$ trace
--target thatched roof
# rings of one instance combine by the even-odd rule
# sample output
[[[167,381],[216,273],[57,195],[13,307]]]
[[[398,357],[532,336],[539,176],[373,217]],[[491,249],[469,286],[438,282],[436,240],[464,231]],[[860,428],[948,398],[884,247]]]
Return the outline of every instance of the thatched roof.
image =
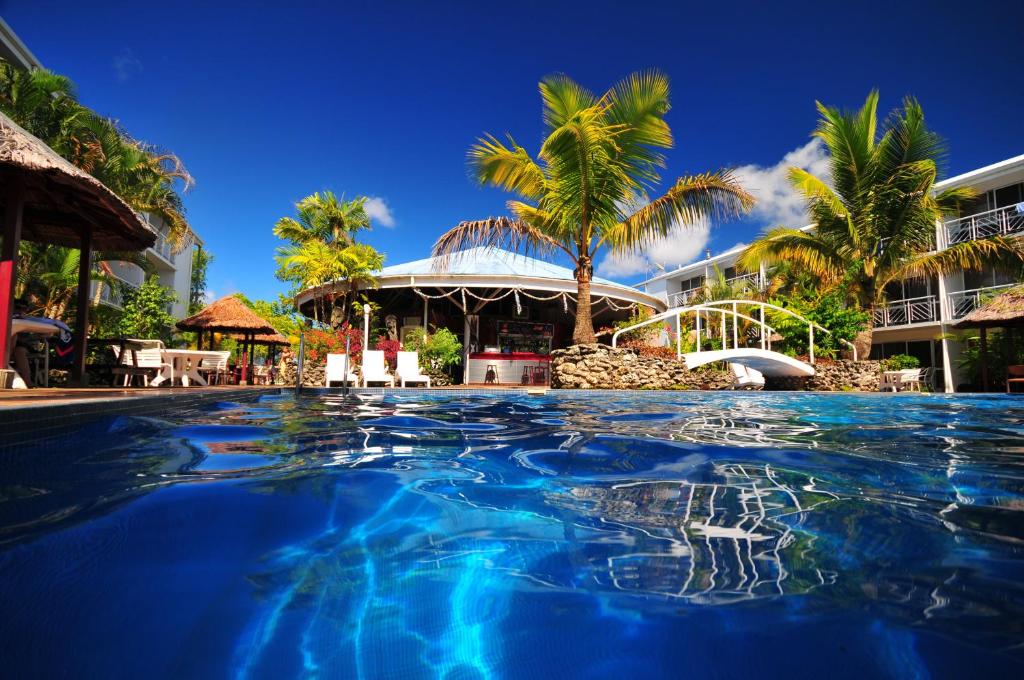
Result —
[[[217,300],[196,314],[180,321],[176,324],[179,329],[188,331],[211,330],[224,333],[267,334],[276,334],[277,332],[269,323],[246,306],[238,297],[231,295]]]
[[[8,185],[21,179],[25,185],[22,238],[30,241],[76,248],[80,247],[83,228],[91,226],[93,249],[141,251],[155,243],[156,233],[119,197],[98,180],[60,156],[44,143],[20,127],[0,112],[0,184]],[[6,192],[0,192],[0,206],[6,201]]]
[[[1010,326],[1024,325],[1024,285],[1008,290],[972,312],[962,319],[954,324],[955,328],[1005,327]]]
[[[251,341],[255,344],[260,345],[273,345],[286,346],[291,344],[291,340],[279,333],[276,332],[272,334],[259,334],[254,336]],[[229,336],[237,340],[244,340],[244,334],[233,333]]]

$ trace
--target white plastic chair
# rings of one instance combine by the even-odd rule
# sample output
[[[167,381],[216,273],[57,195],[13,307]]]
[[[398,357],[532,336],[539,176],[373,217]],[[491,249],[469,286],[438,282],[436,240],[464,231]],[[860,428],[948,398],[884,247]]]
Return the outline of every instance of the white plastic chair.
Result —
[[[762,373],[756,370],[737,363],[730,363],[729,365],[734,377],[732,389],[760,389],[764,387],[765,381]]]
[[[406,382],[419,383],[425,383],[428,388],[431,386],[430,377],[421,373],[418,361],[418,352],[414,351],[399,351],[397,354],[397,367],[396,372],[402,388],[406,387]]]
[[[368,350],[363,352],[363,362],[362,366],[363,380],[363,386],[368,387],[370,382],[380,382],[389,384],[393,389],[394,385],[394,376],[387,373],[384,352],[379,350],[368,351]]]
[[[905,369],[900,371],[897,387],[899,391],[912,390],[921,391],[922,373],[923,369]]]
[[[358,385],[358,377],[351,370],[353,366],[349,359],[348,364],[349,371],[346,377],[344,372],[346,365],[346,355],[342,353],[337,354],[328,354],[325,372],[325,387],[331,387],[332,382],[342,382],[343,384]]]
[[[218,351],[216,357],[205,356],[201,360],[197,370],[201,373],[207,374],[207,378],[208,384],[220,384],[228,372],[227,366],[230,356],[230,351]]]

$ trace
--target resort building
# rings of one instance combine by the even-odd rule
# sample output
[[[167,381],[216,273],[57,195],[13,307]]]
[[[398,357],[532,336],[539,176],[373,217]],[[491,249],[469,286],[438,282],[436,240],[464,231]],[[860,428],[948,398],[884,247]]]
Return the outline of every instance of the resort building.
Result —
[[[443,261],[433,257],[386,267],[376,274],[377,286],[362,292],[378,307],[383,318],[372,319],[370,328],[382,328],[393,339],[404,339],[416,328],[447,328],[461,339],[464,351],[462,383],[512,384],[546,382],[550,351],[572,344],[577,286],[572,269],[498,249],[474,248]],[[665,301],[628,286],[597,277],[592,281],[592,313],[596,330],[628,317],[640,306],[664,312]],[[303,291],[295,298],[300,311],[309,318],[324,318],[331,314],[332,306],[347,290],[347,283],[341,282]]]
[[[190,291],[193,248],[201,246],[201,241],[193,232],[187,236],[182,247],[176,252],[167,236],[168,230],[159,217],[141,213],[140,218],[158,233],[156,244],[145,251],[145,256],[160,283],[174,290],[178,300],[170,306],[169,313],[178,320],[187,316]],[[42,63],[38,60],[4,20],[0,17],[0,58],[21,69],[28,70],[43,68]],[[121,286],[138,288],[145,279],[146,272],[136,264],[125,262],[111,262],[103,264],[107,275],[116,278]],[[117,308],[121,307],[122,289],[93,281],[90,295],[94,300],[98,294],[100,303]]]
[[[888,286],[885,304],[875,310],[872,358],[880,359],[897,354],[915,355],[924,367],[935,368],[935,388],[951,392],[970,380],[957,369],[962,343],[954,338],[952,324],[968,314],[990,295],[1017,283],[1016,277],[989,270],[979,272],[963,271],[932,279],[908,280]],[[1024,235],[1024,154],[936,183],[936,190],[958,187],[972,187],[980,193],[974,205],[963,208],[960,217],[936,224],[936,248],[943,249],[964,241],[1000,235]],[[737,270],[736,262],[743,250],[742,246],[651,277],[638,285],[644,292],[658,298],[669,307],[686,305],[720,271],[728,281],[749,285],[754,290],[764,289],[767,269],[762,265],[756,273]]]

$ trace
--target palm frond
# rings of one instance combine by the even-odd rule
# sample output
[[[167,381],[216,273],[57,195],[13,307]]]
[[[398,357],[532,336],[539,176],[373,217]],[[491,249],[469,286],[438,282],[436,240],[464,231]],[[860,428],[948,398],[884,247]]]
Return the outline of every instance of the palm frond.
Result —
[[[754,197],[744,190],[731,171],[722,170],[699,175],[680,177],[668,192],[629,215],[626,219],[603,231],[598,247],[604,242],[616,251],[640,250],[656,239],[667,237],[674,227],[692,226],[705,219],[714,220],[730,219],[746,213],[754,204]]]
[[[544,255],[552,253],[557,249],[566,250],[562,245],[536,227],[524,221],[503,217],[493,217],[488,219],[462,222],[441,236],[435,243],[432,249],[432,254],[439,259],[439,266],[443,269],[462,252],[474,248],[492,248],[508,250],[526,255],[535,253]]]
[[[891,270],[879,288],[890,282],[906,278],[918,278],[945,275],[959,271],[979,271],[989,268],[1019,276],[1024,266],[1024,238],[1000,236],[954,244],[941,251],[922,254],[911,257]]]
[[[830,282],[842,276],[847,263],[839,252],[828,242],[816,234],[800,230],[782,227],[778,227],[769,231],[762,237],[747,247],[738,259],[738,264],[745,269],[755,271],[762,262],[769,265],[787,263],[794,265],[826,282]]]
[[[469,161],[475,180],[480,183],[497,187],[507,191],[514,192],[531,199],[538,199],[543,195],[545,188],[545,179],[544,172],[522,147],[509,137],[511,147],[507,147],[492,136],[488,135],[472,146],[469,152]]]
[[[543,119],[549,129],[556,129],[564,125],[581,111],[594,106],[597,100],[593,94],[564,74],[556,74],[543,78],[539,86],[543,107]]]

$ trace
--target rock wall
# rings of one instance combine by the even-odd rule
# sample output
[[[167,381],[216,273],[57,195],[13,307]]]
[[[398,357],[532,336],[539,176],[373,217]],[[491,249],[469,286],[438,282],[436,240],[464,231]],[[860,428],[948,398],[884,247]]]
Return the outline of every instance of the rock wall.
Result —
[[[713,368],[688,369],[682,361],[639,356],[631,350],[595,344],[591,345],[576,345],[563,350],[556,350],[551,353],[551,387],[566,389],[724,389],[732,384],[731,374]]]
[[[881,368],[880,362],[871,360],[855,361],[844,359],[815,365],[815,375],[808,378],[766,378],[766,389],[777,390],[833,391],[879,391]]]

